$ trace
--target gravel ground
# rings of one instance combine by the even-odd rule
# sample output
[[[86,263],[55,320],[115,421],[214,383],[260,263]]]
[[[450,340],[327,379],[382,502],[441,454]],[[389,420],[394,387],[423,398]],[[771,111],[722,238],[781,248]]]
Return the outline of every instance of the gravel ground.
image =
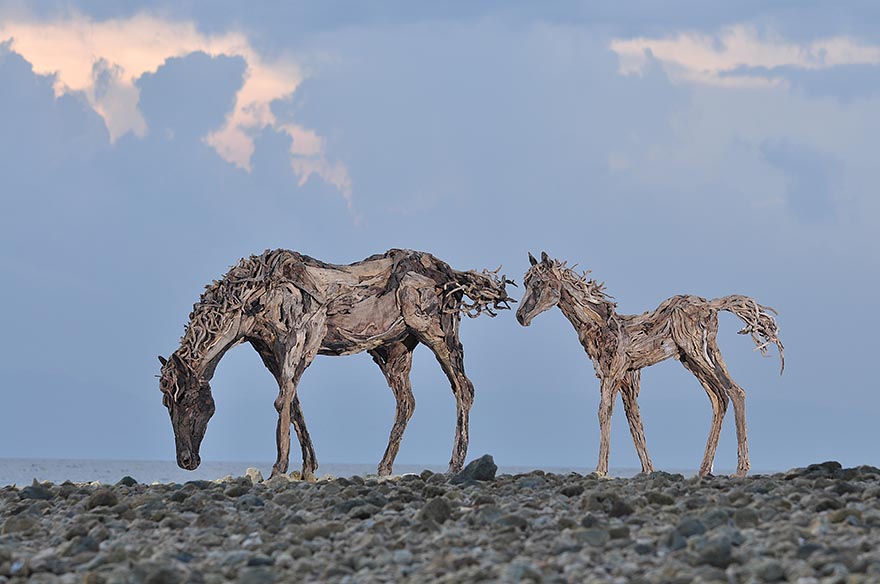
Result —
[[[311,483],[280,477],[264,482],[255,470],[244,477],[179,484],[140,484],[127,477],[115,485],[35,483],[23,488],[7,487],[0,490],[0,582],[176,583],[181,582],[457,582],[483,581],[580,582],[880,582],[880,469],[866,466],[844,469],[833,461],[776,474],[736,479],[721,477],[698,478],[660,472],[631,478],[600,479],[593,475],[532,473],[496,476],[491,457],[482,457],[455,478],[429,472],[384,479],[373,477],[328,478]]]

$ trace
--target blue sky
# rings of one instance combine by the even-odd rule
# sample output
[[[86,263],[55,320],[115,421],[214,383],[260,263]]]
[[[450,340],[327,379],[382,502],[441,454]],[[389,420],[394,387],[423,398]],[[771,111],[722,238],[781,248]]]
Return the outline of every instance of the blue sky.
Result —
[[[427,250],[461,269],[499,266],[519,281],[528,266],[526,253],[542,251],[592,270],[627,313],[643,312],[672,294],[747,294],[778,309],[788,367],[780,378],[777,361],[760,358],[731,315],[722,315],[720,343],[733,375],[746,390],[753,469],[778,469],[831,458],[850,464],[879,464],[874,421],[880,410],[873,369],[879,320],[874,306],[880,270],[877,150],[880,145],[880,15],[874,4],[773,3],[625,2],[602,8],[589,3],[450,3],[441,7],[406,2],[249,4],[230,2],[137,5],[102,2],[0,2],[0,264],[5,333],[0,341],[0,377],[5,416],[0,424],[0,457],[45,457],[174,459],[173,435],[158,392],[156,355],[172,352],[201,286],[220,275],[240,257],[274,247],[294,249],[329,262],[348,263],[395,246]],[[598,383],[569,323],[555,310],[522,329],[510,313],[462,323],[467,369],[476,386],[470,454],[492,453],[502,465],[593,467],[598,449]],[[379,462],[395,407],[383,377],[367,355],[317,359],[299,389],[320,462]],[[275,384],[254,352],[243,346],[225,356],[212,383],[218,407],[201,451],[205,459],[273,460]],[[644,371],[641,400],[650,454],[659,468],[696,468],[712,414],[699,382],[674,361]],[[454,427],[454,400],[434,358],[422,348],[416,352],[413,382],[417,405],[397,461],[441,465],[449,459]],[[612,467],[638,466],[619,403],[612,438]],[[735,466],[733,420],[727,419],[715,463],[721,469]]]

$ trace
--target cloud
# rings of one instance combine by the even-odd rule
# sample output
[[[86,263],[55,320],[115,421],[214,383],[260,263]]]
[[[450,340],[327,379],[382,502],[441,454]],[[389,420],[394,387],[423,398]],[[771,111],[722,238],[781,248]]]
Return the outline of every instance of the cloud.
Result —
[[[351,182],[345,165],[326,158],[324,140],[312,131],[292,122],[278,123],[272,111],[272,102],[290,98],[303,80],[303,73],[295,60],[287,56],[269,59],[259,53],[244,34],[237,32],[206,34],[199,31],[194,22],[174,21],[142,13],[125,18],[97,20],[81,15],[46,20],[10,19],[0,24],[0,43],[6,42],[9,50],[20,55],[31,64],[36,75],[52,76],[55,96],[80,95],[103,120],[113,143],[129,133],[142,138],[150,130],[139,106],[140,91],[138,80],[157,71],[166,61],[199,52],[212,57],[238,57],[245,62],[244,81],[222,123],[204,136],[204,140],[225,160],[243,169],[250,170],[255,134],[268,127],[291,136],[290,163],[301,185],[314,175],[335,186],[351,205]]]
[[[720,33],[684,32],[665,38],[650,38],[614,39],[609,46],[619,59],[619,72],[624,75],[641,74],[651,57],[660,60],[673,79],[690,83],[737,87],[757,87],[786,83],[782,77],[750,74],[746,68],[763,68],[767,70],[783,67],[811,70],[819,70],[845,65],[880,64],[880,46],[861,43],[844,35],[800,43],[791,42],[772,32],[760,34],[754,26],[734,25],[723,28]]]

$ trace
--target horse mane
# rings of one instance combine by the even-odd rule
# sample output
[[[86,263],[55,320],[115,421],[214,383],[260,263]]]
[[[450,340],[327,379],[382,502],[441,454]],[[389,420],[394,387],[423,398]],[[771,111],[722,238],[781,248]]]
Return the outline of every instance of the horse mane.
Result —
[[[275,249],[241,259],[220,278],[209,283],[192,309],[177,352],[182,363],[194,371],[197,359],[221,338],[228,321],[227,315],[233,311],[247,309],[247,305],[256,294],[267,291],[282,281],[289,281],[320,302],[324,301],[323,294],[303,267],[341,270],[369,262],[387,258],[394,260],[385,293],[395,290],[406,273],[416,272],[432,279],[441,290],[450,310],[459,311],[474,317],[485,311],[493,316],[492,308],[498,308],[498,287],[503,291],[503,284],[493,272],[457,271],[432,254],[405,249],[392,249],[347,265],[334,265],[291,250]],[[462,301],[461,292],[471,298],[473,303]]]

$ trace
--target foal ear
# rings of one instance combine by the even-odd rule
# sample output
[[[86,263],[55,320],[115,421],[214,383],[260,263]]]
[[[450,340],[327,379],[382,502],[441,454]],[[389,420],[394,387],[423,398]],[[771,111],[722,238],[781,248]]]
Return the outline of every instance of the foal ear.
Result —
[[[537,265],[538,262],[537,261],[535,257],[529,251],[528,255],[529,261],[532,266]]]
[[[166,359],[160,355],[159,354],[158,359],[163,367],[167,362],[167,359]]]
[[[541,261],[545,264],[550,264],[551,261],[548,255],[545,251],[542,251],[541,256]]]

